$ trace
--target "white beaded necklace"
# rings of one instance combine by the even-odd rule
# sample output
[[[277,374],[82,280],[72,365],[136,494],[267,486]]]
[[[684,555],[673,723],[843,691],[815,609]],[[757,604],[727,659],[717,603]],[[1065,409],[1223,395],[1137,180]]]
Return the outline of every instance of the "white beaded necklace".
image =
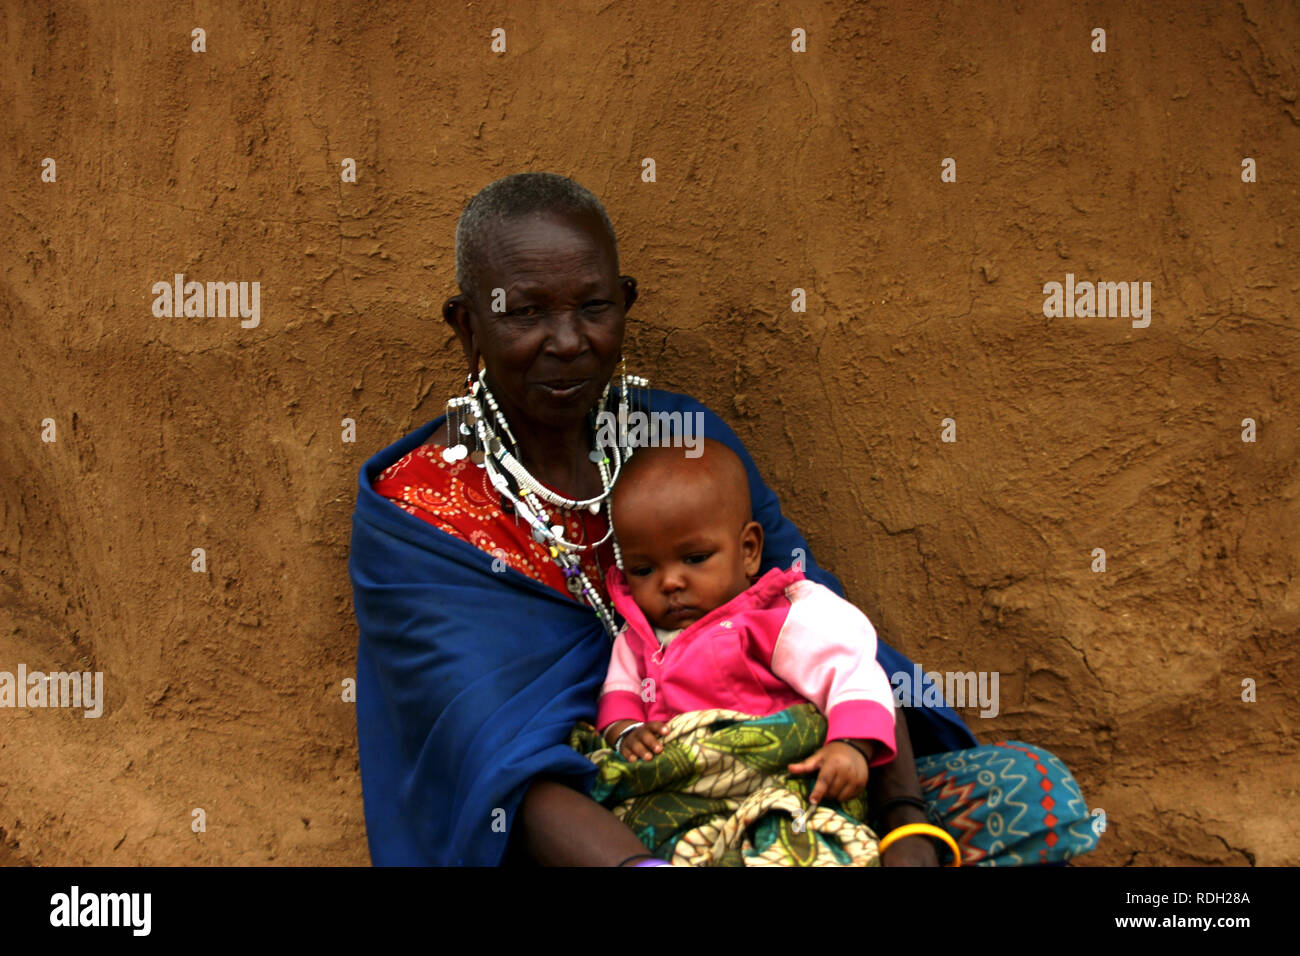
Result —
[[[451,462],[470,454],[460,435],[473,435],[483,451],[475,451],[471,457],[477,467],[484,468],[490,482],[511,504],[516,512],[531,526],[534,539],[546,547],[564,575],[570,592],[586,601],[596,614],[611,639],[616,635],[616,623],[609,607],[593,586],[576,554],[583,551],[594,550],[613,536],[612,515],[607,533],[601,540],[584,545],[564,539],[564,526],[553,522],[542,502],[564,509],[587,509],[598,515],[602,503],[607,502],[624,461],[631,456],[633,449],[620,447],[616,441],[602,451],[598,429],[590,459],[598,465],[603,493],[585,501],[567,498],[547,488],[527,471],[518,457],[518,443],[487,385],[484,368],[473,383],[469,395],[449,403],[449,409],[469,408],[467,418],[456,430],[458,444],[443,450],[444,458]],[[513,455],[490,424],[479,402],[480,393],[486,401],[494,420],[514,448]],[[625,414],[628,402],[626,378],[620,397],[620,408]],[[603,409],[607,402],[610,387],[607,383],[597,407]],[[622,567],[621,550],[615,538],[613,544],[617,566]],[[518,494],[511,488],[505,471],[515,478]],[[633,378],[634,383],[642,389],[648,384],[644,378]],[[615,469],[611,476],[609,469],[611,451],[614,456]],[[449,416],[448,431],[451,435],[453,427]]]
[[[613,483],[617,480],[624,458],[616,443],[609,448],[615,454],[615,468],[612,478],[608,473],[609,455],[596,447],[590,452],[589,458],[596,463],[601,473],[603,490],[601,494],[585,500],[569,499],[548,488],[531,475],[518,459],[518,445],[485,380],[486,370],[482,370],[478,380],[481,391],[494,417],[505,432],[515,450],[514,455],[507,451],[497,456],[503,466],[513,475],[520,486],[545,501],[560,508],[572,510],[587,508],[593,514],[598,514],[602,503],[607,500]],[[597,407],[603,408],[607,400],[609,388],[608,382]],[[599,434],[594,444],[599,445]]]

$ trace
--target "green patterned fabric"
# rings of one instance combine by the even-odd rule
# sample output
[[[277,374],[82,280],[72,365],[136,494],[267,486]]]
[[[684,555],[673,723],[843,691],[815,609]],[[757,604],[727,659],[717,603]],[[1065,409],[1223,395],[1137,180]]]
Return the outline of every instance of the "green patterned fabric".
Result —
[[[721,709],[683,713],[668,722],[668,734],[660,739],[665,749],[652,760],[629,762],[609,749],[590,723],[579,723],[570,734],[569,744],[597,765],[597,774],[589,794],[627,824],[655,856],[680,866],[880,866],[876,835],[862,821],[867,810],[862,797],[841,803],[827,798],[810,814],[807,799],[817,774],[791,775],[787,768],[815,752],[824,742],[827,720],[808,702],[763,718]]]

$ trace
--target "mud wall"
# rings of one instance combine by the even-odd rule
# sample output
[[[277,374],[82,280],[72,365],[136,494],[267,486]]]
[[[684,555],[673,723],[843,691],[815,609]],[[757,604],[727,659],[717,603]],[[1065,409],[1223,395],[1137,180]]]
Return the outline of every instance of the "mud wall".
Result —
[[[346,564],[356,472],[366,457],[437,414],[462,373],[438,306],[454,289],[454,225],[465,200],[495,177],[530,168],[570,174],[605,201],[642,294],[629,319],[628,362],[660,386],[695,394],[733,423],[815,550],[885,635],[929,669],[1000,673],[998,716],[965,711],[981,740],[1031,740],[1063,756],[1109,827],[1087,864],[1300,863],[1300,843],[1287,808],[1300,785],[1295,739],[1300,545],[1297,516],[1298,11],[1291,3],[758,4],[628,3],[12,3],[0,10],[0,199],[8,238],[0,258],[0,668],[103,672],[104,712],[0,707],[0,863],[366,863],[353,710],[339,689],[354,667],[356,634]],[[260,319],[155,316],[153,286],[179,273],[188,280],[260,283]],[[1045,316],[1043,287],[1076,280],[1150,283],[1150,319]],[[791,311],[793,288],[807,291],[807,312]],[[806,30],[807,52],[792,52],[792,29]]]

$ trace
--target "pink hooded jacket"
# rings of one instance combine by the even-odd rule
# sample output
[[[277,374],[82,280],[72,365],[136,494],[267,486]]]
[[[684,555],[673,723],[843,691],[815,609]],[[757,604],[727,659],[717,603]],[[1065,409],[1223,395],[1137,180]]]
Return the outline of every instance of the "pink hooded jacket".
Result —
[[[811,701],[828,720],[827,742],[843,737],[876,741],[871,767],[893,761],[896,751],[892,686],[876,658],[876,630],[862,612],[824,586],[805,578],[801,570],[773,568],[743,593],[698,619],[663,648],[643,612],[634,602],[626,580],[619,568],[611,568],[605,579],[611,599],[627,623],[614,642],[609,670],[599,699],[596,726],[602,731],[614,721],[625,719],[666,721],[683,712],[720,708],[766,717],[795,704]]]

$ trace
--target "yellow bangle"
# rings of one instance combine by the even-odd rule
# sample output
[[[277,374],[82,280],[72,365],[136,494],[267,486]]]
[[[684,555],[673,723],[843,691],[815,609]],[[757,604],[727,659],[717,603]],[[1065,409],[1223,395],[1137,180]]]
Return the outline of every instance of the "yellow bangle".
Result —
[[[925,834],[936,837],[946,843],[953,853],[954,858],[952,866],[961,866],[961,855],[957,844],[950,834],[938,827],[927,823],[910,823],[893,829],[880,840],[878,849],[881,855],[896,841],[909,836]]]

